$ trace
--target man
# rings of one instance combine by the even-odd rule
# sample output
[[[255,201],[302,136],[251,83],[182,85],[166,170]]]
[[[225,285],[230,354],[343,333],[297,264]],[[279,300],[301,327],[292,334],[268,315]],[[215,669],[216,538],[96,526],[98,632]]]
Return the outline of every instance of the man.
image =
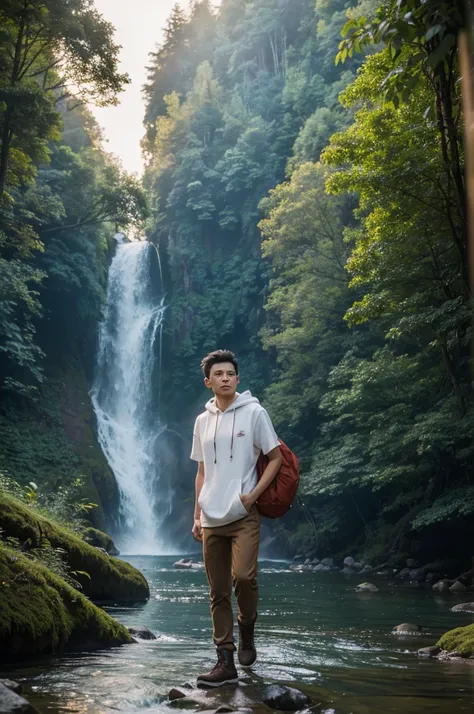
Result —
[[[191,458],[198,462],[193,533],[196,540],[203,542],[204,562],[209,583],[214,642],[217,648],[217,663],[211,671],[198,677],[198,684],[214,687],[239,681],[234,661],[233,616],[231,598],[233,582],[238,606],[239,643],[238,656],[241,666],[250,666],[255,662],[254,627],[257,616],[258,587],[256,578],[260,530],[259,514],[255,505],[260,495],[274,479],[281,465],[279,443],[268,414],[249,390],[239,394],[236,390],[239,382],[238,365],[235,355],[228,350],[217,350],[206,356],[200,363],[205,376],[204,383],[215,394],[195,423]],[[256,464],[261,451],[270,459],[267,467],[257,484]]]

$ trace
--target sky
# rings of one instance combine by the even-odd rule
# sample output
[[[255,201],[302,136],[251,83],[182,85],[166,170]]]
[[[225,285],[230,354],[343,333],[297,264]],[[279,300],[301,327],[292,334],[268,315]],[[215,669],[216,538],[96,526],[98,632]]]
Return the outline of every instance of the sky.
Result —
[[[116,27],[115,42],[122,46],[120,54],[120,71],[128,73],[132,81],[119,96],[120,105],[116,107],[101,108],[90,107],[103,130],[105,138],[104,149],[118,156],[127,171],[141,173],[143,168],[140,147],[140,141],[144,133],[143,124],[144,107],[141,92],[141,88],[146,80],[146,67],[149,63],[149,54],[162,39],[162,31],[176,0],[95,0],[95,5],[104,17]],[[181,2],[182,6],[187,8],[188,2]]]

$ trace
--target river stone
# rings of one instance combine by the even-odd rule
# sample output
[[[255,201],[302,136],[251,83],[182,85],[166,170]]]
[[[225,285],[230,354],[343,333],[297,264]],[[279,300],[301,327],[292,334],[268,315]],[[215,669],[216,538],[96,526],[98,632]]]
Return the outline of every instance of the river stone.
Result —
[[[232,707],[226,704],[222,704],[215,710],[215,714],[225,714],[236,711],[232,708]]]
[[[433,590],[437,592],[448,592],[450,588],[451,582],[447,580],[441,580],[437,582],[432,586]]]
[[[334,565],[334,561],[333,558],[324,558],[323,560],[322,558],[321,564],[324,566],[331,567]]]
[[[365,574],[369,574],[372,573],[373,569],[371,565],[365,564],[362,568],[359,574],[361,575]]]
[[[7,679],[0,679],[0,684],[1,684],[17,694],[21,694],[22,692],[22,686],[21,684],[11,680]]]
[[[372,583],[366,582],[359,584],[356,588],[356,592],[369,592],[374,593],[378,592],[378,590],[377,586]]]
[[[272,708],[284,711],[296,711],[303,708],[310,703],[309,697],[297,689],[287,686],[272,684],[264,689],[262,696],[262,701]]]
[[[157,638],[152,631],[148,628],[144,626],[133,626],[127,628],[131,635],[141,640],[156,640]]]
[[[348,556],[343,561],[344,566],[350,567],[354,565],[355,561],[354,557]]]
[[[403,568],[396,576],[397,581],[398,580],[405,580],[409,578],[410,576],[410,572],[411,572],[409,568]]]
[[[422,648],[417,651],[417,655],[422,658],[431,659],[435,659],[441,653],[441,648],[437,646],[432,646],[428,647]]]
[[[324,570],[324,565],[321,563],[320,563],[313,568],[314,572],[320,572]]]
[[[172,688],[168,693],[168,697],[169,701],[172,701],[186,697],[186,694],[176,688]]]
[[[354,562],[352,565],[352,568],[357,571],[359,571],[363,570],[364,567],[362,563],[358,562]]]
[[[392,629],[392,634],[419,634],[421,631],[421,626],[408,623],[403,623],[396,626]]]
[[[452,592],[457,593],[462,593],[466,591],[466,586],[461,583],[460,581],[456,581],[450,586],[449,590]]]
[[[341,572],[346,575],[352,575],[356,574],[356,571],[351,567],[345,566],[342,570]]]
[[[474,602],[469,602],[471,603],[461,603],[456,605],[451,608],[451,612],[453,612],[474,613]]]
[[[313,558],[311,562],[312,565],[315,566],[319,564],[320,564],[320,560],[317,558]]]
[[[424,582],[426,578],[426,576],[425,572],[421,569],[415,569],[410,571],[409,579],[412,581],[420,582]]]
[[[327,572],[327,573],[332,571],[332,567],[327,565],[323,565],[322,572]]]
[[[0,683],[0,714],[38,714],[38,711],[25,699],[17,694],[9,688]]]

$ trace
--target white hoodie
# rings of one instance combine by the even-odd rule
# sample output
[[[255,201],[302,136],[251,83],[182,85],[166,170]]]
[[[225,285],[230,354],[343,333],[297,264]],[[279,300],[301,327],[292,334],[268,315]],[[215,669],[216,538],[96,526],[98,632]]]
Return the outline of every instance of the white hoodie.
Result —
[[[195,423],[191,456],[194,461],[204,461],[204,482],[199,499],[201,510],[201,523],[203,527],[215,527],[224,525],[243,518],[248,514],[240,499],[240,495],[250,493],[257,483],[256,463],[261,452],[267,454],[279,444],[278,439],[266,410],[260,405],[259,400],[251,395],[250,390],[237,395],[233,403],[222,413],[218,408],[214,397],[207,402],[205,412],[198,416]]]

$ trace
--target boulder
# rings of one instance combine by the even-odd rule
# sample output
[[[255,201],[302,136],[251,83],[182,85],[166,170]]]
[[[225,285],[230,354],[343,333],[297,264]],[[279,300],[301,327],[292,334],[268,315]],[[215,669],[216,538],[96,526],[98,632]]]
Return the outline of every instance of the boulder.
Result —
[[[157,638],[152,631],[148,628],[144,626],[134,626],[127,628],[131,635],[136,638],[140,640],[156,640]]]
[[[469,602],[471,603],[461,603],[456,605],[451,608],[451,612],[473,613],[474,615],[474,602]]]
[[[436,659],[441,652],[441,648],[437,646],[432,646],[428,647],[422,648],[417,651],[417,655],[422,658],[429,659]]]
[[[447,580],[441,580],[437,582],[432,586],[432,590],[436,591],[437,592],[449,592],[450,587],[451,585],[451,581]]]
[[[363,570],[364,566],[362,563],[358,562],[354,562],[352,565],[352,568],[358,572]]]
[[[354,565],[355,561],[354,557],[348,556],[343,561],[344,566],[351,567]]]
[[[323,558],[321,562],[323,566],[331,567],[334,565],[334,561],[333,558]]]
[[[360,575],[368,574],[372,573],[373,569],[371,565],[365,564],[360,571]]]
[[[109,555],[116,556],[120,555],[120,552],[115,545],[111,537],[105,533],[92,527],[88,527],[84,532],[83,537],[86,542],[95,547],[103,548]]]
[[[345,575],[355,575],[356,573],[356,571],[351,567],[345,566],[342,570],[341,572]]]
[[[37,710],[26,700],[0,682],[0,714],[38,714]]]
[[[215,710],[215,714],[227,714],[231,712],[235,711],[232,707],[227,704],[222,704]]]
[[[464,593],[466,590],[466,586],[461,583],[461,582],[457,580],[449,587],[449,590],[454,593]]]
[[[445,652],[450,654],[446,656],[459,656],[465,658],[470,658],[474,657],[474,623],[465,627],[459,627],[446,633],[443,636],[437,644],[443,651],[440,656],[442,657]]]
[[[311,561],[311,564],[314,566],[319,564],[320,562],[321,561],[317,558],[313,558]]]
[[[332,571],[332,566],[327,565],[323,565],[322,572],[326,572],[328,573]]]
[[[378,592],[378,590],[377,586],[372,583],[366,582],[359,584],[356,588],[356,592],[365,592],[374,593]]]
[[[410,571],[409,578],[410,581],[420,582],[424,582],[426,578],[425,572],[421,569],[414,569]]]
[[[408,634],[412,635],[413,634],[418,634],[422,631],[422,627],[418,625],[407,623],[403,623],[396,626],[392,629],[392,634],[404,635]]]
[[[325,566],[321,563],[320,563],[313,568],[314,572],[321,572],[323,571]]]
[[[40,548],[47,542],[55,549],[61,549],[68,568],[76,573],[74,577],[81,583],[83,593],[92,600],[99,601],[130,602],[146,601],[149,597],[149,587],[142,573],[125,561],[110,557],[72,532],[58,524],[44,517],[21,502],[1,492],[0,497],[0,527],[5,532],[5,536],[15,538],[30,548]]]
[[[302,709],[310,703],[309,697],[297,689],[287,686],[272,684],[264,689],[262,696],[262,701],[271,708],[284,711],[296,711]]]

